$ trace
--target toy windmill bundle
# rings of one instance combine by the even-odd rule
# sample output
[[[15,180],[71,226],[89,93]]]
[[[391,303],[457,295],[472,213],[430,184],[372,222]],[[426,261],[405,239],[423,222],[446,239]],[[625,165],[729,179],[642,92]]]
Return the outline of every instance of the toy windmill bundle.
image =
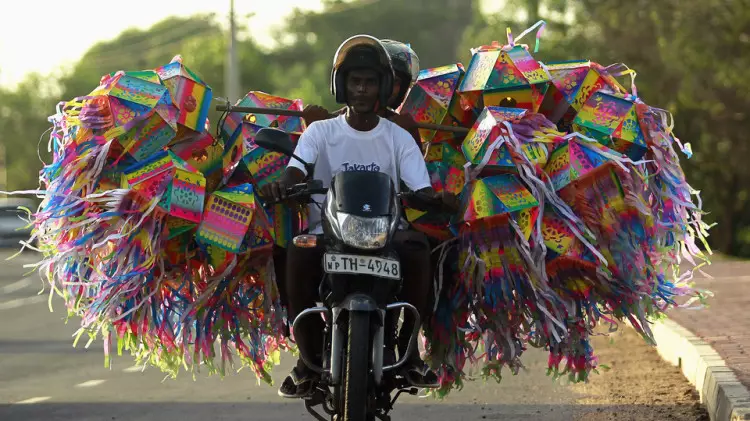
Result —
[[[706,259],[695,240],[704,241],[707,229],[674,149],[689,152],[672,134],[666,112],[641,102],[633,84],[628,92],[617,79],[634,73],[621,64],[605,67],[585,60],[546,64],[535,60],[528,47],[517,42],[543,22],[503,45],[496,42],[473,49],[469,65],[455,64],[423,70],[398,111],[411,114],[419,124],[433,190],[458,194],[461,208],[457,215],[404,209],[411,226],[434,239],[437,258],[434,314],[425,327],[426,358],[441,373],[441,396],[463,382],[467,363],[480,364],[484,376],[499,378],[504,368],[517,373],[523,351],[532,345],[550,351],[549,372],[583,381],[597,363],[588,339],[598,323],[629,322],[651,341],[648,320],[675,305],[677,296],[700,296],[687,283],[691,273],[679,273],[680,255],[697,264]],[[289,158],[260,148],[253,140],[262,127],[278,127],[297,141],[307,128],[301,117],[302,102],[252,90],[236,104],[263,112],[229,112],[220,119],[215,136],[208,131],[212,89],[178,58],[154,70],[109,73],[90,94],[59,104],[51,121],[53,160],[41,172],[43,202],[32,219],[42,255],[39,269],[66,303],[70,315],[82,318],[80,335],[103,335],[106,352],[129,350],[139,362],[155,365],[175,376],[181,366],[193,371],[201,364],[223,373],[234,355],[267,382],[280,351],[289,349],[282,332],[285,315],[275,277],[273,248],[287,247],[294,233],[305,229],[306,210],[280,205],[265,207],[256,190],[282,175]]]
[[[52,119],[54,162],[43,169],[44,200],[34,219],[43,257],[40,267],[52,285],[65,299],[70,314],[82,317],[80,334],[103,334],[107,351],[114,347],[131,351],[139,362],[151,363],[174,375],[183,367],[195,370],[200,363],[222,372],[234,353],[261,378],[270,381],[269,368],[286,346],[281,329],[284,314],[279,302],[271,251],[274,245],[285,245],[292,229],[294,211],[280,206],[265,209],[256,194],[257,186],[278,175],[286,164],[279,156],[261,153],[252,139],[259,128],[275,125],[298,135],[305,127],[300,118],[227,116],[216,138],[208,132],[208,112],[212,99],[212,89],[178,58],[156,70],[110,73],[89,95],[60,104]],[[251,92],[241,101],[272,108],[299,108],[300,103],[259,92]]]
[[[539,23],[514,40],[511,34],[506,45],[494,43],[473,49],[470,64],[423,70],[400,110],[412,112],[418,122],[460,125],[469,130],[464,136],[441,138],[431,132],[421,131],[428,163],[447,150],[460,149],[465,160],[452,159],[441,167],[428,166],[434,186],[452,185],[462,171],[461,213],[437,231],[427,222],[440,220],[440,215],[406,212],[416,228],[458,250],[457,270],[442,275],[442,295],[429,331],[428,350],[437,350],[431,361],[443,373],[441,394],[460,383],[466,361],[471,361],[478,347],[483,347],[482,374],[496,378],[503,367],[517,372],[520,354],[529,345],[549,350],[550,373],[584,381],[597,362],[587,338],[600,321],[629,321],[647,340],[652,341],[647,320],[675,304],[677,295],[700,296],[686,284],[687,273],[679,274],[677,254],[685,252],[696,261],[706,260],[694,240],[704,240],[706,229],[673,147],[685,150],[666,126],[665,112],[649,106],[622,86],[617,78],[635,74],[624,65],[603,66],[587,61],[544,63],[534,60],[528,47],[515,42],[544,22]]]

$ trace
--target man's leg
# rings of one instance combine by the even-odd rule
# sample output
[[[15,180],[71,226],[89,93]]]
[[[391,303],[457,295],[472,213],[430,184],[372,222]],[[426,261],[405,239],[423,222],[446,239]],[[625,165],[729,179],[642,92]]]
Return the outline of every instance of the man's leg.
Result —
[[[274,245],[273,248],[273,259],[275,276],[280,298],[281,306],[288,307],[287,291],[286,284],[286,257],[287,249]]]
[[[323,252],[322,248],[298,248],[290,243],[286,257],[286,286],[287,312],[290,323],[304,310],[314,306],[318,296],[318,289],[322,276],[322,260]],[[325,325],[321,317],[311,316],[300,320],[294,333],[294,337],[299,349],[314,357],[318,365],[320,362],[323,345],[323,332]],[[308,391],[310,380],[314,378],[315,373],[308,369],[300,358],[293,372],[282,384],[279,391],[282,396],[290,397]]]
[[[414,306],[419,313],[422,321],[427,320],[430,316],[430,284],[432,277],[432,271],[430,247],[425,235],[415,231],[399,231],[394,236],[394,247],[400,256],[403,284],[401,296],[407,302]],[[424,364],[419,356],[417,337],[410,338],[416,321],[408,310],[404,315],[404,321],[399,333],[398,342],[400,355],[405,353],[411,340],[414,351],[411,356],[408,364],[410,369],[415,369],[421,374],[420,379],[416,379],[416,383],[431,384],[435,382],[434,373],[428,373],[424,368]]]

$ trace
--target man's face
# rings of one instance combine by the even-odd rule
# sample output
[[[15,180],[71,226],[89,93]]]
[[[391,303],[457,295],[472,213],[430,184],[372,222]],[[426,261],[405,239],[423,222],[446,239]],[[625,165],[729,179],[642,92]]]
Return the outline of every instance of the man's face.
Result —
[[[374,112],[376,107],[379,96],[379,76],[376,71],[368,69],[356,69],[348,72],[346,80],[346,85],[348,104],[356,113],[367,113]]]
[[[402,81],[403,81],[399,75],[395,75],[394,80],[393,89],[390,97],[388,101],[388,106],[394,109],[398,108],[400,104],[396,102],[401,91]]]

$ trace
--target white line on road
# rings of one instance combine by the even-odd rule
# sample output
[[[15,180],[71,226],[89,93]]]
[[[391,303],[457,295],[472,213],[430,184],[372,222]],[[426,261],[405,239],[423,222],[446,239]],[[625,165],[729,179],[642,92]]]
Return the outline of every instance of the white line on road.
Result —
[[[144,368],[144,366],[136,366],[138,365],[134,366],[123,369],[123,372],[128,373],[142,372]]]
[[[99,379],[94,379],[96,380],[91,380],[75,385],[75,387],[83,388],[94,387],[99,385],[105,382],[107,380]]]
[[[16,291],[27,287],[32,284],[32,278],[27,277],[0,288],[0,294],[9,294]]]
[[[15,404],[32,404],[42,402],[51,399],[51,397],[47,396],[43,396],[45,397],[35,397],[21,401],[16,402]]]
[[[39,296],[17,299],[7,301],[0,303],[0,310],[6,310],[15,308],[20,307],[26,305],[33,304],[45,301],[49,298],[45,294],[44,296],[40,295]]]

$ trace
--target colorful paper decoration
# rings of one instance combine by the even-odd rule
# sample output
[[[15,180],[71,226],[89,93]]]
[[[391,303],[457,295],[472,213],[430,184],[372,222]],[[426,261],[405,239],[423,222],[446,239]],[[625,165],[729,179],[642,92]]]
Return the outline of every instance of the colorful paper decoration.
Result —
[[[90,98],[84,105],[86,117],[94,111],[88,104],[96,104],[98,108],[107,107],[112,121],[104,135],[107,138],[117,138],[122,147],[122,154],[127,153],[139,161],[145,160],[161,150],[173,139],[177,131],[177,110],[172,104],[170,93],[165,86],[161,84],[155,72],[151,71],[141,72],[119,72],[103,78],[101,85],[90,94]],[[97,111],[104,118],[101,111]]]
[[[204,202],[206,179],[199,171],[193,168],[171,151],[162,151],[151,158],[127,169],[122,179],[123,187],[132,188],[147,199],[160,195],[159,207],[172,216],[196,223],[200,222]]]
[[[119,72],[109,77],[103,78],[102,84],[89,94],[90,97],[107,96],[111,113],[114,118],[114,125],[121,128],[122,133],[131,128],[127,126],[135,120],[140,120],[160,102],[165,102],[165,94],[170,99],[167,88],[163,84],[153,82],[140,77],[129,75],[124,72]]]
[[[257,146],[254,142],[255,134],[263,127],[249,123],[244,123],[240,135],[244,138],[245,152],[242,161],[251,175],[254,184],[259,188],[271,182],[278,180],[283,174],[291,158],[278,152],[272,152]],[[293,143],[295,146],[299,139],[299,135],[294,133],[289,133]]]
[[[462,150],[467,160],[475,166],[482,166],[482,174],[487,175],[505,172],[516,173],[519,162],[516,150],[502,140],[510,141],[510,133],[504,123],[518,124],[527,116],[528,110],[517,108],[486,107],[464,140]],[[542,165],[547,161],[548,147],[544,142],[533,141],[529,142],[521,142],[519,146],[520,153],[525,154],[532,163]]]
[[[307,206],[302,206],[300,210],[288,204],[277,204],[267,209],[268,216],[273,225],[274,245],[287,249],[289,243],[295,235],[308,228],[307,222],[308,212]]]
[[[212,90],[200,77],[181,62],[181,58],[176,57],[174,61],[155,70],[163,83],[169,91],[174,104],[179,110],[177,123],[195,132],[202,132],[205,128],[207,118],[212,98]]]
[[[425,156],[426,165],[431,178],[432,187],[436,192],[446,191],[458,195],[461,191],[465,183],[465,174],[464,167],[467,162],[462,153],[448,143],[438,143],[430,146]]]
[[[273,181],[282,175],[289,158],[279,153],[267,151],[254,145],[253,138],[259,129],[265,127],[276,127],[289,133],[295,143],[301,132],[305,127],[304,122],[300,117],[253,114],[234,112],[228,114],[221,128],[221,137],[224,143],[223,170],[224,168],[223,182],[227,182],[242,160],[250,174],[256,187],[261,187],[265,184]],[[301,111],[303,107],[301,100],[291,100],[257,91],[251,91],[237,104],[241,106],[249,106]]]
[[[618,95],[601,91],[592,94],[580,110],[573,121],[573,129],[597,140],[601,143],[636,160],[641,159],[646,152],[647,148],[646,141],[640,126],[635,103]]]
[[[175,145],[169,149],[194,168],[206,175],[213,173],[221,168],[223,147],[220,142],[216,141],[210,133],[204,132],[201,137],[188,142]]]
[[[268,220],[262,207],[255,195],[252,185],[246,184],[214,192],[209,198],[195,239],[206,245],[211,245],[232,253],[241,253],[245,237],[250,231],[252,239],[249,244],[252,248],[262,246],[265,239],[272,236],[270,232],[262,233],[263,230],[269,231]]]
[[[235,112],[232,112],[227,114],[221,128],[221,137],[225,143],[226,148],[234,138],[239,127],[245,122],[262,127],[275,127],[291,133],[301,133],[306,127],[304,121],[301,117],[299,117]],[[260,91],[249,91],[235,106],[251,107],[272,108],[283,110],[287,110],[302,111],[304,107],[302,101],[298,99],[293,100],[268,94]]]
[[[169,233],[167,238],[170,239],[188,233],[193,230],[197,227],[197,222],[188,220],[177,217],[168,216],[166,220],[166,225]]]
[[[614,77],[606,73],[600,65],[587,61],[575,61],[555,62],[547,64],[546,68],[551,77],[551,84],[545,95],[539,112],[545,115],[550,121],[560,124],[562,129],[567,129],[575,117],[593,93],[606,89],[613,92],[625,92],[625,90]]]
[[[545,207],[542,219],[542,232],[545,245],[547,249],[546,258],[548,262],[554,261],[560,259],[564,259],[575,262],[587,267],[595,267],[596,262],[592,254],[574,233],[572,228],[550,207]]]
[[[559,146],[552,152],[544,169],[551,181],[556,191],[563,189],[572,182],[579,180],[602,167],[610,165],[611,161],[608,156],[621,158],[620,154],[594,141],[587,140],[580,135],[575,133],[568,136],[565,142]]]
[[[276,236],[274,223],[269,216],[264,207],[260,206],[255,211],[254,217],[251,225],[246,235],[240,250],[241,253],[249,252],[255,254],[262,252],[270,252],[275,242]],[[287,235],[287,233],[280,233],[283,235]],[[286,238],[287,242],[291,238]]]
[[[176,108],[170,104],[158,103],[156,107],[143,117],[143,120],[118,138],[124,149],[124,152],[127,152],[137,160],[140,161],[146,160],[163,150],[173,139],[177,133],[176,116]]]
[[[454,93],[464,74],[464,70],[461,64],[456,64],[435,68],[425,69],[420,72],[417,82],[412,86],[406,98],[397,111],[402,114],[410,114],[416,122],[446,125],[455,125],[459,124],[449,112],[453,105],[457,100]],[[455,135],[448,132],[438,132],[434,130],[419,129],[422,141],[427,143],[435,141],[435,136],[440,136],[440,141],[454,141]]]
[[[514,174],[501,174],[474,180],[469,183],[462,194],[461,209],[458,215],[458,220],[470,226],[472,222],[498,215],[520,212],[538,206],[538,202]]]
[[[464,77],[458,89],[463,108],[472,108],[477,115],[486,106],[499,106],[511,108],[521,108],[535,112],[539,109],[549,82],[549,77],[539,64],[522,45],[511,46],[485,46],[475,52]]]
[[[465,183],[465,175],[464,166],[467,162],[461,153],[448,143],[435,143],[430,145],[425,156],[426,166],[431,180],[432,188],[437,192],[446,191],[456,195],[460,195]],[[453,233],[450,226],[451,215],[443,213],[413,209],[405,206],[405,216],[412,226],[431,237],[441,240],[445,240],[452,237]]]

